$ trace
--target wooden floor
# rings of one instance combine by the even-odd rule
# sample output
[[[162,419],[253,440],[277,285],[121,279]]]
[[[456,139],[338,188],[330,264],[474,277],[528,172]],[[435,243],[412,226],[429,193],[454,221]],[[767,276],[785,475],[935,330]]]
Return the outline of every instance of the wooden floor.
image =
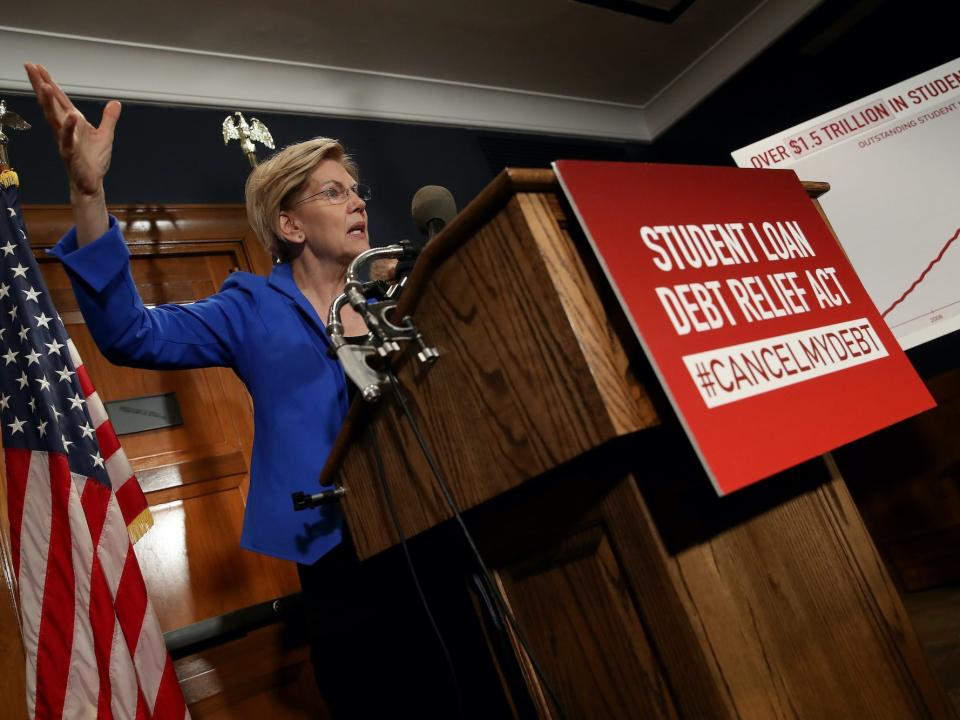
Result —
[[[929,656],[932,668],[960,714],[960,584],[954,586],[904,594],[903,599],[918,634]]]

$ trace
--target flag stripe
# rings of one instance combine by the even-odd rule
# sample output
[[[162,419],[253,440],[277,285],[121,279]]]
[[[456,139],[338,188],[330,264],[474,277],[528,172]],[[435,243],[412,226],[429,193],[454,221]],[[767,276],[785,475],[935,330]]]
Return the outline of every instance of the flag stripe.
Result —
[[[51,509],[50,484],[46,469],[47,462],[45,453],[32,453],[24,478],[23,522],[20,527],[21,542],[18,581],[20,592],[21,623],[27,667],[27,700],[30,717],[35,715],[37,679],[36,675],[44,586],[43,579],[46,575],[50,537]],[[22,466],[13,469],[23,470]]]
[[[94,654],[96,659],[99,683],[98,688],[97,719],[111,718],[111,705],[113,697],[112,680],[110,673],[110,657],[114,616],[112,603],[98,558],[94,555],[91,571],[91,593],[89,619],[94,639]]]
[[[134,659],[141,685],[149,699],[148,704],[152,713],[154,712],[166,667],[169,660],[161,631],[154,615],[150,613],[144,616],[144,631],[141,636]]]
[[[124,520],[125,525],[129,525],[135,520],[137,515],[136,504],[129,502],[125,503],[124,499],[127,494],[135,493],[139,493],[140,491],[135,478],[131,476],[129,480],[119,487],[115,489],[116,498]]]
[[[142,577],[137,570],[136,559],[131,545],[129,546],[126,561],[116,595],[117,617],[126,640],[129,653],[136,660],[137,647],[147,601],[146,589],[143,583]]]
[[[96,549],[99,545],[106,517],[107,508],[110,498],[110,490],[96,482],[87,482],[81,494],[81,502],[84,512],[92,544]]]
[[[6,449],[4,453],[7,479],[7,492],[8,516],[10,529],[12,558],[14,563],[14,573],[19,579],[20,571],[20,563],[21,527],[24,508],[25,491],[31,455],[29,451],[17,449]]]
[[[91,575],[94,557],[93,544],[89,532],[73,532],[73,567],[75,582],[74,600],[75,604],[74,631],[63,714],[67,718],[91,718],[95,716],[98,706],[100,683],[92,626],[89,621],[92,596],[91,587]],[[83,476],[74,475],[70,487],[68,511],[70,526],[74,528],[87,528],[86,518],[81,500],[82,489],[89,484]]]
[[[89,618],[94,640],[94,649],[99,675],[98,720],[111,718],[111,705],[113,696],[110,673],[110,656],[115,624],[115,613],[106,578],[98,554],[94,552],[91,565],[91,590]],[[91,534],[91,539],[95,549],[99,544],[100,536],[110,497],[109,491],[99,483],[87,482],[80,498]]]
[[[117,594],[127,557],[127,549],[130,543],[124,527],[115,522],[112,514],[112,510],[118,510],[115,496],[111,495],[108,502],[105,521],[98,548],[98,552],[111,595],[116,605],[117,599]]]
[[[66,343],[71,362],[75,369],[79,369],[83,364],[83,363],[74,343],[71,338],[68,338]],[[62,319],[60,321],[62,325]]]
[[[89,397],[95,393],[95,389],[85,368],[80,361],[75,364],[77,377],[80,383],[81,388],[85,397]]]
[[[138,697],[138,702],[136,710],[136,720],[150,720],[150,714],[145,700],[142,694]]]
[[[87,409],[92,421],[94,427],[98,428],[104,423],[108,421],[108,416],[105,408],[96,391],[91,388],[91,392],[86,395],[86,399]],[[87,377],[83,366],[79,366],[77,370],[81,380]],[[82,370],[83,375],[80,374]]]
[[[50,465],[46,477],[51,489],[50,531],[48,557],[41,608],[40,635],[43,640],[38,650],[36,668],[37,678],[36,695],[37,713],[42,716],[57,717],[62,716],[73,640],[75,580],[72,563],[72,539],[69,525],[68,508],[72,479],[66,460],[61,454],[45,454]]]
[[[113,713],[115,718],[136,718],[138,705],[141,701],[136,674],[132,659],[127,651],[126,644],[119,623],[115,623],[112,636],[113,640],[110,658],[110,674],[113,694],[112,705]]]
[[[132,488],[139,488],[131,465],[121,447],[110,456],[105,456],[107,471],[111,478],[115,491],[133,481]],[[134,511],[134,517],[143,510],[142,491],[138,491],[137,497],[129,497],[130,504],[137,506],[129,508]],[[124,512],[126,517],[126,510],[121,508]],[[139,499],[139,503],[134,501]]]
[[[96,427],[95,432],[100,449],[100,453],[103,458],[109,458],[120,450],[120,444],[112,425],[108,420]],[[125,475],[120,479],[124,481],[130,476]]]
[[[163,674],[157,694],[157,698],[153,710],[153,720],[181,720],[185,717],[186,709],[183,695],[180,689],[172,661],[167,656]]]

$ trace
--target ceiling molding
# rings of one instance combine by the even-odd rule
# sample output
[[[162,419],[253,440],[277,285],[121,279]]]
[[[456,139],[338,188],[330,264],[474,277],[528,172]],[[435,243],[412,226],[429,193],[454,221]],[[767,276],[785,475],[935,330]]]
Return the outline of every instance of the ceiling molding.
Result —
[[[742,68],[819,5],[824,0],[769,0],[755,9],[682,72],[644,107],[645,119],[651,137],[656,138]]]
[[[0,89],[30,91],[21,62],[43,62],[66,91],[75,96],[236,109],[341,116],[547,134],[650,142],[820,2],[816,0],[768,0],[686,69],[645,107],[561,96],[254,57],[230,55],[75,36],[0,26]]]
[[[481,127],[537,133],[649,140],[640,107],[503,89],[260,58],[222,55],[181,49],[150,46],[0,27],[0,44],[4,49],[0,64],[0,87],[15,90],[31,90],[20,61],[42,62],[65,91],[76,96],[269,111],[342,116],[473,127]]]

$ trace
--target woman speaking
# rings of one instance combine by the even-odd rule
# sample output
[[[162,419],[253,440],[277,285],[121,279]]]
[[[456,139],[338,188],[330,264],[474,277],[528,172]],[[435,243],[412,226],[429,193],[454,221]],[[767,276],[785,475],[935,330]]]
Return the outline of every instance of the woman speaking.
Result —
[[[378,717],[405,707],[404,698],[416,694],[418,710],[437,691],[419,693],[416,684],[433,673],[418,662],[391,661],[384,645],[424,646],[424,641],[398,640],[396,628],[408,628],[423,612],[415,605],[403,612],[397,606],[397,593],[391,593],[390,604],[375,597],[384,593],[365,579],[343,530],[340,510],[330,506],[294,513],[290,495],[317,479],[348,410],[347,386],[342,368],[328,353],[329,341],[321,318],[343,288],[348,263],[369,247],[366,210],[371,190],[358,182],[358,167],[335,139],[318,138],[288,146],[253,169],[245,186],[249,224],[268,251],[279,260],[268,278],[235,271],[216,294],[193,304],[144,307],[130,274],[129,254],[116,220],[107,214],[103,181],[110,164],[114,132],[122,108],[117,100],[106,104],[99,128],[88,122],[42,66],[29,64],[25,67],[46,118],[53,130],[67,171],[75,226],[51,251],[64,264],[90,332],[105,357],[116,364],[156,369],[220,366],[232,368],[245,384],[253,400],[255,433],[241,545],[246,549],[297,562],[314,632],[311,644],[316,679],[335,717]],[[360,633],[330,633],[339,609],[357,605],[370,608],[365,614],[372,624]],[[345,307],[342,319],[346,336],[367,333],[362,319]],[[357,692],[357,678],[377,678],[367,692]],[[441,685],[447,676],[440,664]]]

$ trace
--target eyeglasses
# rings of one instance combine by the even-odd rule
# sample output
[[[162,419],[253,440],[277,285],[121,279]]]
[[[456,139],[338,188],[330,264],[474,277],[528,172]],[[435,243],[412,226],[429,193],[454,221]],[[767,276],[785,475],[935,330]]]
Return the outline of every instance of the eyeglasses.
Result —
[[[347,187],[336,181],[332,181],[317,193],[306,197],[292,204],[291,208],[316,199],[320,200],[326,204],[342,204],[346,202],[351,191],[366,203],[372,199],[372,192],[368,185],[358,183],[351,187]]]

